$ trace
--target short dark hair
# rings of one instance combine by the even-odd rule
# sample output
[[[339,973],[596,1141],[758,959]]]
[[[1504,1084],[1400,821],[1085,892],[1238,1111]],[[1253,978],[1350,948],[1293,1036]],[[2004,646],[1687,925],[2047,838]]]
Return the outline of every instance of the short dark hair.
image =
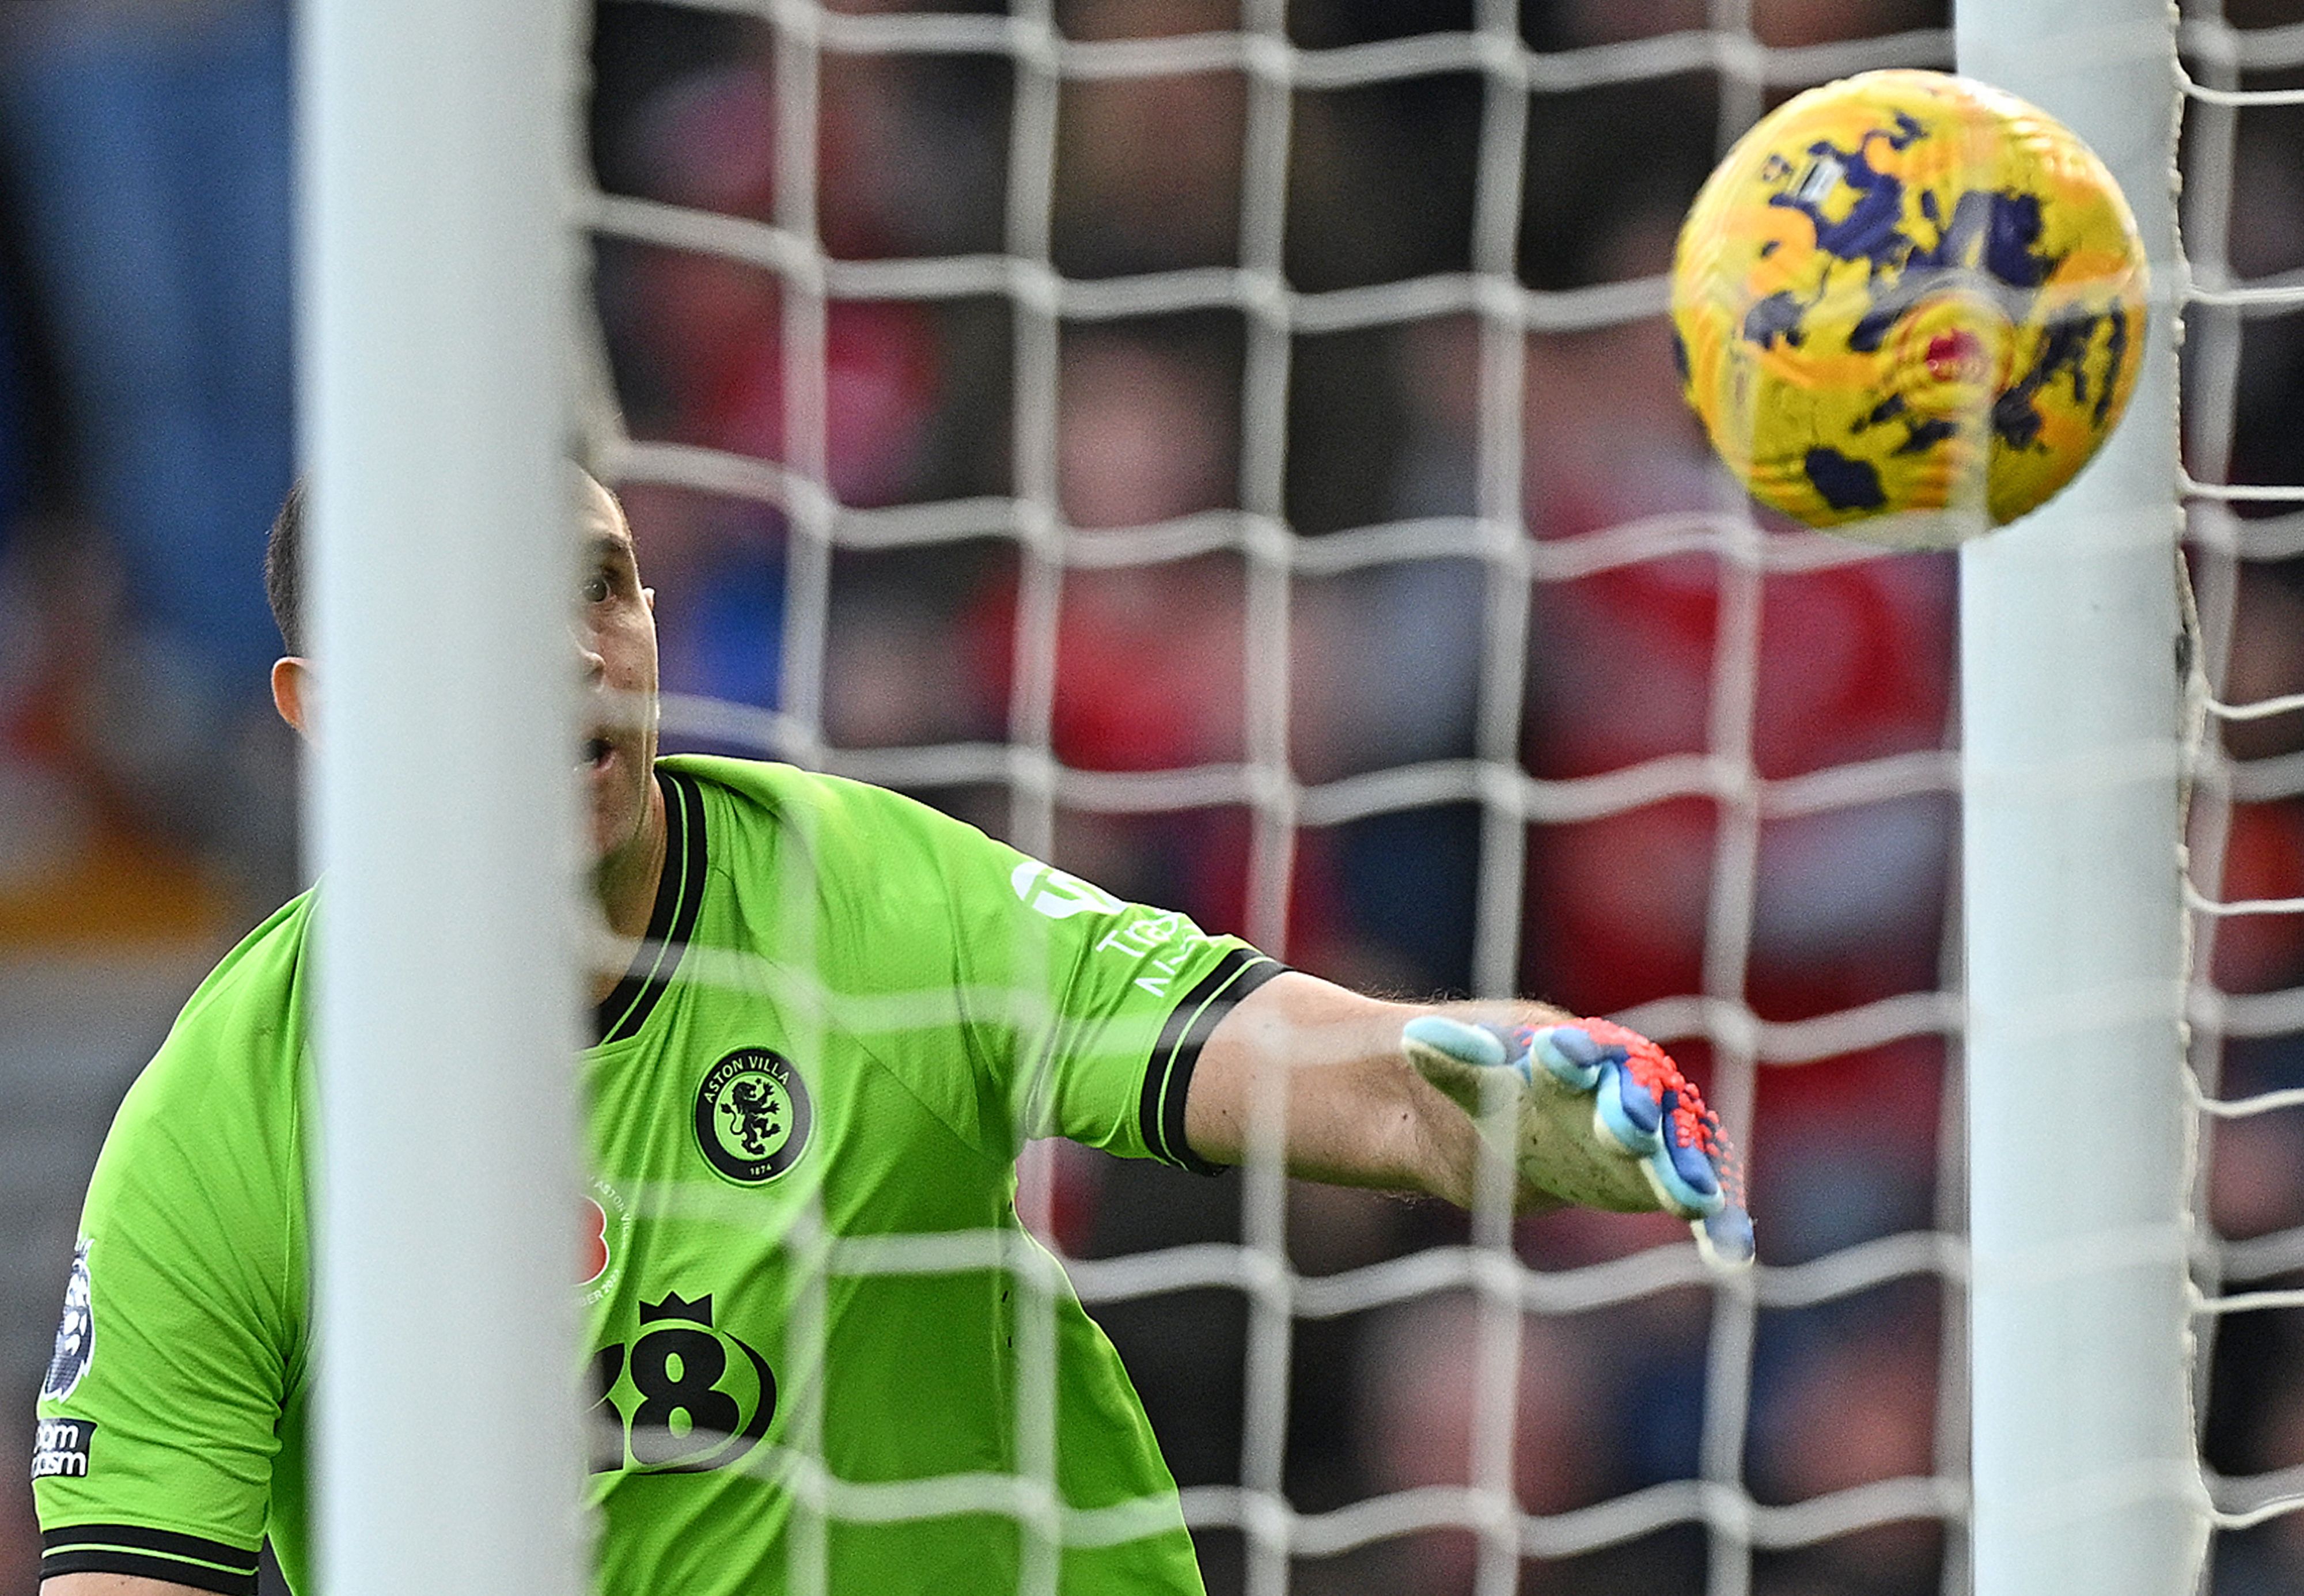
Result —
[[[306,654],[302,600],[302,546],[306,485],[300,480],[291,487],[273,523],[268,536],[264,570],[265,586],[269,604],[287,654],[301,656]]]

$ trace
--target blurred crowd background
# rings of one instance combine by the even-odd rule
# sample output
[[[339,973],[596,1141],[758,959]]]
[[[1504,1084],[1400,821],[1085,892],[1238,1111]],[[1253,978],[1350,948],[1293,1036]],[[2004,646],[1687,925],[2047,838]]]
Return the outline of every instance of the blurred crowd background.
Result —
[[[292,469],[290,18],[282,0],[11,0],[0,8],[0,1407],[25,1423],[69,1259],[80,1186],[114,1102],[212,958],[297,883],[294,751],[264,697],[275,638],[258,576],[265,529]],[[1764,1019],[1805,1018],[1942,984],[1957,815],[1948,797],[1922,793],[1765,826],[1743,995]],[[1751,749],[1766,778],[1953,743],[1953,562],[1911,554],[1765,580]],[[1244,758],[1245,567],[1233,553],[1068,574],[1057,638],[1056,754],[1080,769],[1156,772]],[[1002,250],[1015,72],[1003,56],[824,55],[817,199],[826,249],[842,259],[938,257]],[[1054,467],[1062,516],[1077,537],[1239,507],[1245,329],[1234,312],[1065,325]],[[1529,621],[1522,756],[1537,776],[1578,777],[1713,747],[1723,570],[1690,553],[1538,587]],[[1433,558],[1294,582],[1290,756],[1305,782],[1470,753],[1482,667],[1480,567]],[[829,477],[843,503],[868,508],[1016,493],[1013,328],[1005,300],[833,303],[827,324]],[[1301,536],[1475,511],[1478,325],[1443,316],[1292,342],[1284,498]],[[1483,84],[1466,73],[1294,96],[1285,229],[1289,282],[1318,291],[1469,269]],[[1762,1072],[1749,1166],[1765,1262],[1793,1264],[1868,1238],[1958,1221],[1938,1179],[1940,1126],[1959,1122],[1938,1039]],[[1745,1477],[1765,1503],[1958,1465],[1938,1427],[1944,1294],[1927,1274],[1810,1309],[1760,1315]],[[1239,261],[1247,84],[1235,72],[1063,85],[1051,249],[1065,275],[1090,279]],[[1006,738],[1020,575],[1014,543],[988,539],[835,562],[825,720],[837,747],[891,747]],[[606,190],[765,220],[777,203],[775,41],[768,28],[734,16],[613,0],[597,13],[590,149]],[[1517,1480],[1527,1508],[1553,1514],[1698,1473],[1713,1299],[1695,1288],[1525,1326]],[[1702,990],[1719,812],[1704,799],[1530,829],[1521,989],[1588,1013]],[[1529,286],[1560,290],[1655,275],[1717,148],[1724,87],[1707,70],[1533,98],[1518,266]],[[1526,342],[1524,507],[1529,536],[1550,541],[1732,502],[1678,395],[1666,325],[1653,317]],[[1473,1403],[1473,1309],[1445,1297],[1296,1328],[1286,1484],[1306,1512],[1466,1475]],[[774,274],[713,257],[604,241],[593,256],[606,350],[632,435],[782,458],[784,307]],[[1466,991],[1481,822],[1472,806],[1438,805],[1302,834],[1283,953],[1301,968],[1405,996]],[[663,629],[665,688],[766,708],[777,705],[786,541],[777,512],[737,498],[635,485],[625,495]],[[1245,1308],[1213,1289],[1103,1309],[1183,1484],[1239,1479]],[[1114,891],[1241,929],[1250,816],[1223,807],[1142,815],[1061,813],[1056,862]],[[1086,1257],[1239,1236],[1240,1184],[1068,1153],[1055,1161],[1055,1233]],[[2233,1474],[2304,1464],[2304,1319],[2259,1313],[2223,1328],[2206,1420],[2210,1461]],[[2304,106],[2243,114],[2230,257],[2242,277],[2304,272]],[[2249,322],[2241,353],[2233,480],[2304,483],[2304,315]],[[1937,1589],[1952,1548],[1923,1519],[1758,1559],[1769,1596],[1913,1596]],[[1465,1237],[1459,1215],[1367,1195],[1298,1187],[1289,1218],[1296,1266],[1324,1274]],[[2224,1126],[2212,1139],[2214,1219],[2239,1237],[2304,1223],[2304,1126],[2277,1115]],[[2304,690],[2304,562],[2248,567],[2228,698]],[[1695,1592],[1705,1587],[1704,1534],[1686,1524],[1523,1573],[1528,1591]],[[1304,1592],[1469,1592],[1473,1541],[1452,1533],[1298,1564]],[[1943,0],[1752,0],[1761,43],[1801,46],[1949,26]],[[1706,27],[1703,0],[1525,0],[1525,38],[1550,51]],[[1296,0],[1288,27],[1309,48],[1470,26],[1469,0]],[[2281,800],[2235,814],[2227,896],[2304,892],[2304,810]],[[1138,38],[1237,28],[1236,0],[1058,0],[1068,38]],[[1522,1255],[1546,1269],[1595,1262],[1672,1238],[1664,1222],[1563,1213],[1521,1225]],[[2219,1543],[2220,1596],[2304,1592],[2304,1522],[2290,1518]],[[2215,975],[2232,992],[2304,985],[2304,935],[2291,918],[2228,927]],[[21,1470],[0,1470],[0,1596],[31,1591],[37,1546]],[[2234,1087],[2304,1085],[2304,1048],[2289,1037],[2231,1049]],[[2304,716],[2234,730],[2237,756],[2304,751]],[[1006,795],[961,788],[920,795],[1000,832]],[[2236,26],[2304,26],[2300,0],[2230,0]],[[1212,1590],[1239,1589],[1243,1549],[1222,1533],[1202,1541]]]

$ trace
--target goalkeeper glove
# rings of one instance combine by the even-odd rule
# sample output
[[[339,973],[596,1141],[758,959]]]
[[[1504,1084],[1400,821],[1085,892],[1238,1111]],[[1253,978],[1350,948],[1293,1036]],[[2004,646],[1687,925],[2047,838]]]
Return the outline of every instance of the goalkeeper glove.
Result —
[[[1754,1257],[1753,1229],[1742,1202],[1741,1176],[1716,1118],[1663,1049],[1639,1034],[1604,1020],[1580,1019],[1557,1026],[1504,1027],[1427,1014],[1407,1022],[1402,1046],[1420,1074],[1479,1121],[1485,1082],[1500,1082],[1511,1108],[1515,1168],[1522,1183],[1581,1205],[1623,1212],[1664,1211],[1689,1221],[1707,1263],[1740,1269]]]

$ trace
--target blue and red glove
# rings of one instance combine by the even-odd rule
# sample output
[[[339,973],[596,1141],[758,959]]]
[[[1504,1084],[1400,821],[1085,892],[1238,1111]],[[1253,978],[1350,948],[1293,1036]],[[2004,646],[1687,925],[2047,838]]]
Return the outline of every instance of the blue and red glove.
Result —
[[[1580,1205],[1622,1212],[1665,1211],[1690,1222],[1701,1254],[1716,1267],[1741,1268],[1754,1258],[1754,1230],[1743,1203],[1741,1173],[1717,1120],[1694,1086],[1656,1043],[1606,1020],[1582,1018],[1556,1025],[1507,1027],[1427,1014],[1406,1024],[1402,1048],[1419,1073],[1478,1120],[1487,1082],[1502,1081],[1513,1105],[1515,1168],[1524,1184]]]

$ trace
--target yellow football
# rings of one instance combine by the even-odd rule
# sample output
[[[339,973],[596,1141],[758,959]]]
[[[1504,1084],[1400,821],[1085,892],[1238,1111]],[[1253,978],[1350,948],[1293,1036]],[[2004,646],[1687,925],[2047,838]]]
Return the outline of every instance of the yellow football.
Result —
[[[2078,472],[2118,422],[2134,384],[2143,343],[2148,274],[2133,217],[2110,172],[2070,131],[2036,107],[1978,81],[1928,71],[1871,72],[1803,92],[1754,125],[1708,178],[1686,218],[1675,249],[1671,307],[1685,392],[1723,460],[1756,498],[1810,525],[1897,543],[1941,544],[2015,519],[2048,499]]]

